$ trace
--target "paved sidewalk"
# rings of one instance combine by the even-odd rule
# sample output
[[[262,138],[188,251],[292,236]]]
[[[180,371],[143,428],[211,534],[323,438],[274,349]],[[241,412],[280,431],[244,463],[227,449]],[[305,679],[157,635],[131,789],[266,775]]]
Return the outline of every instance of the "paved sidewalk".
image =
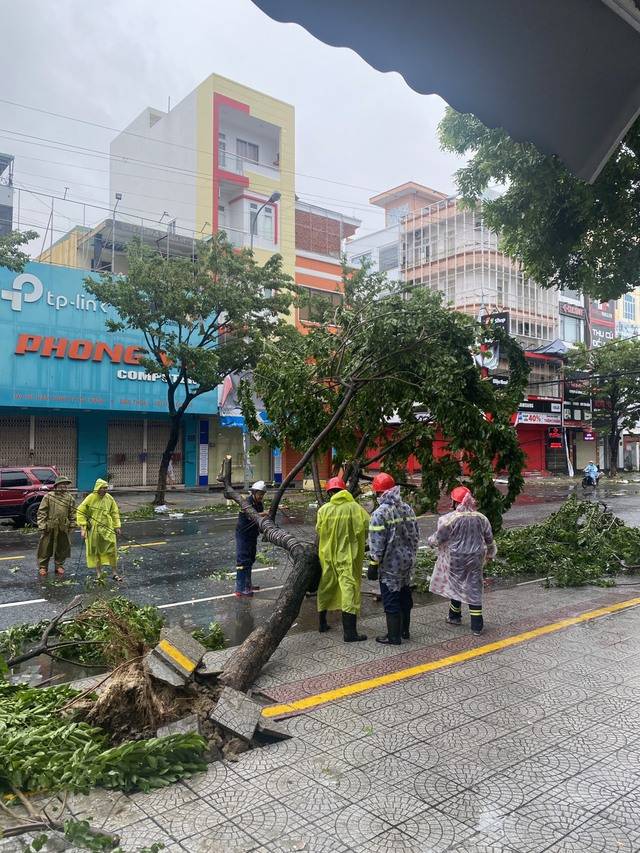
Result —
[[[640,607],[635,606],[434,671],[324,704],[281,721],[292,738],[240,756],[240,761],[213,763],[206,772],[163,790],[128,797],[100,791],[71,800],[76,815],[107,816],[106,829],[119,832],[127,852],[160,840],[168,851],[203,853],[242,851],[309,851],[319,853],[429,853],[450,850],[479,853],[569,853],[632,853],[640,849]],[[313,633],[287,638],[255,685],[278,702],[290,701],[379,675],[436,660],[639,595],[640,587],[548,591],[535,584],[490,592],[485,599],[488,629],[481,639],[444,624],[445,603],[414,609],[411,642],[392,648],[370,642],[344,645],[337,628],[324,636]],[[371,636],[383,626],[381,616],[361,623]]]

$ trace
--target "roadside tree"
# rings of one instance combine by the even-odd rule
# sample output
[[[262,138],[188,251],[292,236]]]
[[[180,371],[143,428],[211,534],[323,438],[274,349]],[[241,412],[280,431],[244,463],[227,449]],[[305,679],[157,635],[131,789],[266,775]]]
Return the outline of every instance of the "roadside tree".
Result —
[[[32,230],[24,232],[13,231],[0,237],[0,268],[7,268],[12,271],[19,273],[23,271],[25,264],[29,261],[29,256],[19,248],[32,240],[38,238],[38,233]]]
[[[500,234],[502,251],[521,261],[527,273],[542,286],[572,288],[601,301],[617,298],[640,285],[640,119],[634,123],[593,184],[588,184],[574,176],[557,157],[543,155],[530,143],[516,143],[502,129],[489,129],[472,114],[461,114],[448,108],[438,128],[443,149],[471,158],[457,173],[457,184],[464,199],[471,204],[482,199],[483,215],[488,226]],[[504,190],[498,198],[482,197],[489,187],[498,184]]]
[[[618,448],[623,431],[635,428],[640,418],[640,340],[630,339],[617,341],[589,350],[582,346],[572,349],[567,366],[567,379],[578,381],[593,401],[593,426],[606,437],[609,453],[608,473],[611,478],[618,475]]]
[[[290,327],[268,342],[254,372],[255,385],[272,422],[263,431],[272,445],[291,446],[302,454],[276,493],[267,518],[260,518],[230,486],[230,466],[222,475],[228,492],[257,523],[266,540],[288,551],[294,563],[268,622],[257,628],[230,658],[220,679],[240,690],[248,687],[287,632],[319,570],[316,547],[277,525],[276,511],[284,492],[297,473],[312,465],[318,454],[333,450],[335,471],[344,471],[351,491],[356,493],[368,465],[379,462],[402,479],[404,460],[413,452],[422,464],[422,479],[412,497],[418,506],[435,508],[441,492],[467,476],[482,509],[499,529],[501,518],[522,487],[523,456],[510,420],[522,397],[528,372],[520,346],[501,333],[481,327],[466,315],[449,310],[438,295],[423,288],[408,287],[392,293],[384,277],[361,269],[344,276],[344,300],[305,336]],[[497,336],[510,368],[510,383],[501,389],[484,379],[473,355]],[[496,471],[507,472],[507,494],[500,493],[494,481]],[[253,427],[259,426],[245,394],[244,411]],[[445,441],[444,453],[435,453],[437,441]]]
[[[116,311],[120,319],[107,321],[110,331],[134,329],[143,333],[146,351],[140,362],[147,371],[161,375],[166,384],[171,429],[161,460],[154,503],[163,504],[165,497],[168,466],[179,440],[182,420],[191,403],[200,396],[215,389],[230,374],[251,369],[262,353],[266,342],[279,332],[292,301],[291,280],[282,270],[280,255],[274,255],[262,267],[256,263],[250,250],[236,250],[223,233],[217,233],[210,241],[199,244],[196,258],[166,257],[135,240],[128,248],[128,273],[125,277],[102,272],[99,280],[85,278],[87,290]]]

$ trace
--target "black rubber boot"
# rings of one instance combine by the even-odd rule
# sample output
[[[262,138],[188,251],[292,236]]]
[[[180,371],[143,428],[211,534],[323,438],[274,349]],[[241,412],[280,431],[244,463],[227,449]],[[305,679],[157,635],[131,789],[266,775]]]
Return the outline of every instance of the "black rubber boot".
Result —
[[[344,642],[354,642],[363,641],[367,639],[366,635],[359,634],[357,631],[357,619],[356,614],[353,614],[342,611],[342,617],[344,637]]]
[[[402,639],[409,640],[410,638],[410,628],[411,610],[404,610],[401,615],[402,619],[402,626],[401,635]]]
[[[400,645],[401,643],[401,637],[402,617],[401,613],[386,613],[387,631],[387,635],[376,637],[376,642],[383,644]]]
[[[323,610],[318,612],[319,618],[319,632],[322,633],[329,631],[331,626],[327,623],[327,611]]]

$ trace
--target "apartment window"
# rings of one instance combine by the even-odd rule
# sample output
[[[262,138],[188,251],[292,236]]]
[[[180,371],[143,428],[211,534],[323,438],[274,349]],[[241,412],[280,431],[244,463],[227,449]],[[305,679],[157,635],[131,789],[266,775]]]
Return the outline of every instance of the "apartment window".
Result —
[[[623,319],[628,320],[635,321],[636,317],[635,306],[635,300],[633,294],[625,294],[623,304]]]
[[[389,225],[395,224],[399,224],[404,216],[407,216],[409,212],[409,205],[403,205],[398,207],[392,208],[387,211],[387,221]]]
[[[236,141],[236,153],[243,162],[252,162],[257,164],[259,161],[259,149],[258,145],[238,138]]]
[[[226,163],[226,134],[219,131],[218,137],[219,157],[218,155],[219,167],[225,169],[227,164]]]
[[[385,272],[398,267],[398,245],[396,243],[383,247],[379,251],[379,272]]]
[[[311,322],[330,322],[334,311],[342,303],[342,293],[323,291],[308,288],[302,286],[298,311],[300,321]]]
[[[560,338],[567,343],[579,343],[583,341],[583,323],[582,319],[563,315],[561,315],[560,330]]]
[[[353,257],[350,262],[354,267],[361,267],[371,263],[372,258],[371,251],[364,253]]]
[[[274,223],[274,211],[272,206],[268,205],[263,208],[258,217],[256,222],[255,220],[259,207],[258,203],[251,202],[249,205],[249,231],[253,224],[253,233],[260,239],[273,243],[275,234]]]

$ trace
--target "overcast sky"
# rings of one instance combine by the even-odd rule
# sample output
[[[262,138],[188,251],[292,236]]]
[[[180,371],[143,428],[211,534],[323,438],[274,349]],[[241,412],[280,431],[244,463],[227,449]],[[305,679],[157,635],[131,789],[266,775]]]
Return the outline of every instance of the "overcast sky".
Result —
[[[147,106],[166,109],[169,96],[173,106],[211,73],[218,73],[295,105],[296,114],[296,191],[302,199],[361,218],[364,234],[383,225],[383,212],[368,205],[369,196],[411,179],[446,192],[454,192],[453,173],[461,161],[440,151],[435,130],[445,107],[441,98],[413,93],[399,75],[378,73],[350,50],[327,47],[298,26],[275,23],[248,0],[183,0],[179,3],[154,0],[112,0],[108,5],[78,0],[10,0],[3,8],[0,99],[120,129]],[[74,200],[108,205],[108,148],[113,132],[0,102],[0,151],[15,154],[15,184],[32,191],[62,195]],[[20,225],[33,224],[43,230],[48,218],[49,199],[22,193]],[[55,236],[83,218],[81,205],[56,205]],[[93,224],[109,214],[86,209],[87,224]],[[100,153],[94,156],[77,153],[77,145]],[[158,202],[160,216],[170,203]]]

